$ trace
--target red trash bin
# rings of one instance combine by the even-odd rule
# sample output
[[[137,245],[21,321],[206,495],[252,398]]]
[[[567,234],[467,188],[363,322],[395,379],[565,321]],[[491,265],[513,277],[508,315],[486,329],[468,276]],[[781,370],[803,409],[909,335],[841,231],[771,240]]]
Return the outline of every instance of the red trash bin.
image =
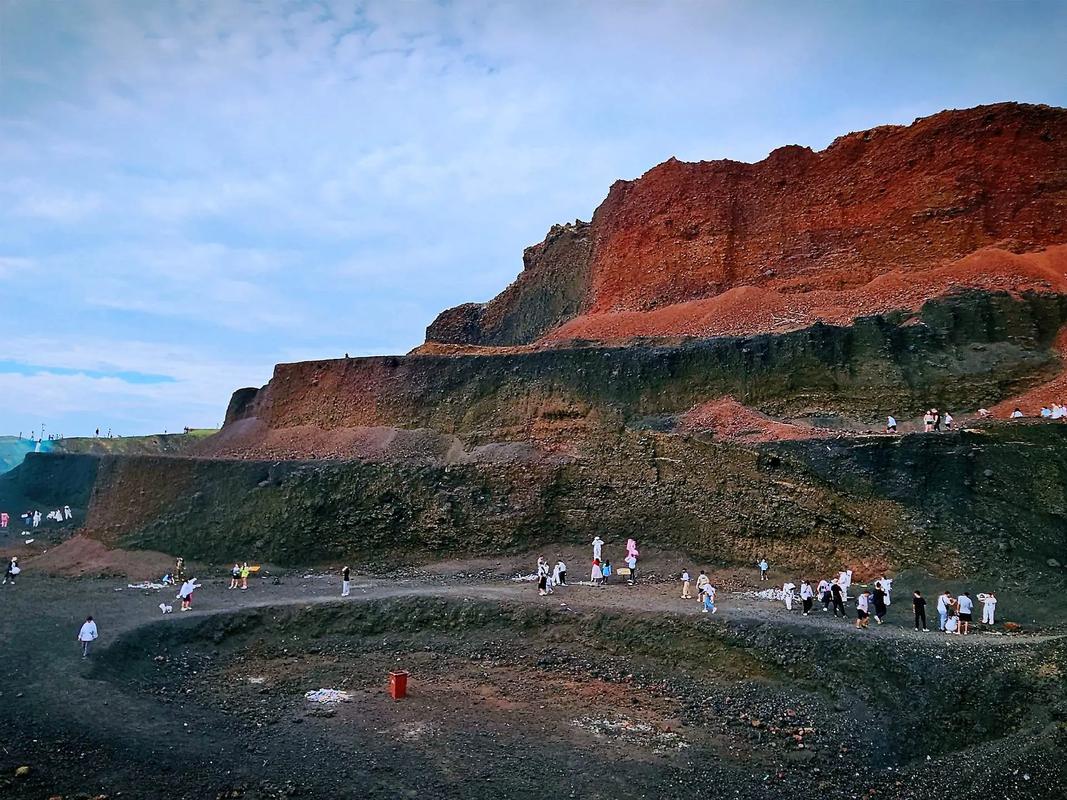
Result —
[[[398,700],[406,697],[407,683],[409,672],[405,671],[389,672],[389,693],[394,700]]]

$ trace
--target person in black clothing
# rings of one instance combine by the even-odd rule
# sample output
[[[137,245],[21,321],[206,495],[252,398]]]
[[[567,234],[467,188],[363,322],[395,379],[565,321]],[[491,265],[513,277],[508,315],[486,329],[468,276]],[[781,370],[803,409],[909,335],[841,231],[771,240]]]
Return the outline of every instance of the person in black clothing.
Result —
[[[873,593],[874,609],[874,616],[877,624],[881,625],[887,611],[886,598],[886,594],[882,586],[881,582],[876,582]]]
[[[919,590],[913,591],[913,604],[915,624],[915,631],[921,631],[928,632],[925,609],[926,605],[926,601]]]
[[[350,569],[348,566],[344,566],[342,570],[342,591],[341,596],[346,597],[350,595]]]
[[[843,601],[843,595],[841,587],[838,581],[834,580],[831,585],[830,589],[834,615],[835,617],[840,616],[843,618],[846,616]]]

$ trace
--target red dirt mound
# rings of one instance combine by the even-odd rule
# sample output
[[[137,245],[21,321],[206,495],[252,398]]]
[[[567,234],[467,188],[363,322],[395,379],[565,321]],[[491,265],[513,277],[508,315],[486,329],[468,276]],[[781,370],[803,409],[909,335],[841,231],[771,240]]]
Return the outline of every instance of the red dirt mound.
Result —
[[[130,580],[156,580],[173,569],[174,559],[166,554],[151,551],[130,551],[106,548],[102,543],[82,535],[77,535],[57,546],[27,561],[27,574],[38,572],[66,577],[99,576],[111,576],[124,577]]]
[[[990,409],[991,415],[997,418],[1009,418],[1014,409],[1019,408],[1027,417],[1039,417],[1041,407],[1050,407],[1055,403],[1062,405],[1067,404],[1067,326],[1058,335],[1054,345],[1065,365],[1064,369],[1052,379],[1029,390],[1021,395],[1002,401]]]
[[[636,337],[707,336],[778,332],[803,328],[820,321],[829,324],[849,324],[857,317],[899,310],[918,310],[926,300],[955,290],[972,289],[1019,292],[1029,290],[1067,293],[1067,246],[1060,245],[1039,252],[1020,255],[990,247],[952,263],[924,272],[893,271],[855,288],[794,293],[772,283],[765,287],[738,286],[714,297],[672,305],[648,311],[627,311],[582,315],[555,330],[541,341],[557,342],[574,338],[612,342]]]
[[[807,428],[777,421],[739,403],[733,397],[727,396],[695,406],[683,416],[677,427],[677,431],[688,433],[706,431],[717,437],[751,443],[812,438],[829,433],[815,428]]]

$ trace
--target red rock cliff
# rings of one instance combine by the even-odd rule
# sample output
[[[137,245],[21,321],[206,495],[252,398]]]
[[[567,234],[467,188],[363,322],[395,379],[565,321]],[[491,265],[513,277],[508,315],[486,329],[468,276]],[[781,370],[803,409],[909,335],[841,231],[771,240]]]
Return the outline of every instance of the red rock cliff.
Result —
[[[510,345],[580,338],[615,340],[636,336],[708,335],[779,330],[823,321],[842,322],[866,313],[917,307],[925,300],[960,286],[997,289],[1064,289],[1060,254],[1018,262],[1004,252],[1038,251],[1067,241],[1067,110],[1043,106],[1002,104],[936,114],[906,126],[886,126],[841,137],[820,153],[798,146],[782,147],[757,164],[722,161],[683,163],[671,158],[636,180],[616,182],[590,223],[554,229],[544,243],[528,250],[521,278],[492,302],[445,311],[427,331],[428,342],[474,345]]]

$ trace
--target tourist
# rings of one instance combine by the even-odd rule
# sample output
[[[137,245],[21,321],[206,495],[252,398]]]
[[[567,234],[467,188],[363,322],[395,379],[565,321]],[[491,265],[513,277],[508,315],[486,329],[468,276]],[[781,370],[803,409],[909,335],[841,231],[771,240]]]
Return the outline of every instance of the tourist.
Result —
[[[783,584],[782,590],[783,596],[783,601],[787,610],[791,612],[793,597],[793,591],[796,585],[788,581]]]
[[[839,616],[845,619],[846,615],[844,605],[844,594],[838,579],[834,579],[831,584],[831,596],[833,611],[835,618]]]
[[[869,598],[868,593],[864,590],[857,595],[856,602],[857,612],[856,629],[867,629],[869,622]]]
[[[347,565],[342,568],[341,574],[342,580],[342,586],[341,597],[348,597],[350,594],[351,581],[350,580],[350,569]]]
[[[926,616],[926,601],[919,590],[913,591],[913,603],[915,630],[918,631],[928,632]]]
[[[839,574],[838,581],[842,591],[844,603],[849,601],[848,590],[852,584],[852,579],[853,571],[849,569],[844,569]]]
[[[592,542],[593,552],[593,558],[599,561],[602,557],[602,548],[605,542],[597,535]]]
[[[767,573],[768,573],[769,565],[765,558],[761,558],[757,565],[760,571],[760,580],[764,581],[768,580]]]
[[[89,657],[90,643],[94,641],[98,638],[98,628],[92,616],[88,616],[81,627],[77,638],[82,646],[82,659]]]
[[[556,585],[566,585],[567,566],[561,558],[557,563],[556,568],[557,573],[556,578]]]
[[[942,416],[940,411],[935,408],[932,411],[934,419],[933,422],[933,428],[935,432],[940,432],[942,420]]]
[[[601,564],[597,558],[592,561],[591,577],[590,580],[596,586],[603,586],[604,580],[603,572]]]
[[[885,593],[885,604],[887,607],[891,605],[891,594],[893,579],[887,578],[883,576],[880,580],[883,589]]]
[[[550,585],[555,586],[560,586],[559,569],[559,561],[552,567],[551,575],[549,581]]]
[[[959,635],[959,629],[960,619],[957,615],[953,614],[946,619],[944,631],[945,633]]]
[[[177,583],[184,583],[185,581],[184,559],[181,557],[177,557],[175,563],[174,578]]]
[[[954,419],[950,412],[946,410],[943,417],[943,422],[947,431],[952,431],[954,423]]]
[[[247,562],[243,562],[240,570],[241,586],[241,590],[248,590],[248,579],[251,572],[250,568]]]
[[[1059,403],[1054,403],[1049,417],[1054,420],[1061,420],[1067,413],[1067,406]]]
[[[886,428],[886,433],[888,434],[897,432],[897,421],[894,416],[890,415],[887,417]]]
[[[32,523],[33,528],[39,527],[42,517],[42,516],[39,510],[35,510],[33,514]]]
[[[972,620],[973,606],[973,601],[968,592],[964,592],[957,600],[960,625],[960,632],[963,636],[968,634]]]
[[[1042,406],[1040,413],[1040,417],[1043,419],[1050,419],[1052,416],[1052,410],[1045,406]],[[1055,408],[1057,404],[1053,404],[1053,408]]]
[[[201,588],[201,585],[196,583],[196,578],[191,578],[182,584],[177,599],[181,599],[181,606],[180,610],[184,612],[192,609],[192,602],[194,593],[196,589]]]
[[[18,560],[17,556],[12,556],[10,559],[5,572],[4,578],[2,583],[6,584],[10,581],[13,586],[16,581],[16,576],[22,571],[18,564]]]
[[[228,588],[231,590],[235,590],[239,588],[239,581],[241,572],[241,568],[239,564],[235,563],[231,569],[231,581]]]
[[[704,586],[710,582],[704,570],[701,570],[696,581],[696,587],[698,595],[698,599],[699,601]]]
[[[885,592],[880,582],[876,582],[874,590],[871,594],[873,599],[875,620],[878,625],[882,624],[883,619],[886,615],[887,607],[885,599]]]
[[[690,583],[691,579],[688,571],[683,569],[681,574],[682,590],[681,599],[691,599],[690,588]]]
[[[994,625],[995,610],[997,602],[997,598],[993,592],[981,594],[977,597],[983,604],[982,624]]]
[[[637,580],[637,556],[632,552],[626,557],[625,561],[629,570],[628,585],[634,585]]]
[[[73,514],[71,509],[69,505],[64,505],[63,509],[64,519],[68,520],[72,519]]]
[[[606,584],[611,576],[612,576],[613,570],[610,560],[605,559],[601,566],[601,570],[603,575],[604,583]]]
[[[830,582],[823,578],[819,583],[817,589],[822,605],[823,612],[828,612],[832,599]]]
[[[10,518],[8,512],[0,512],[0,528],[7,528],[9,524]]]
[[[932,410],[928,410],[923,417],[924,432],[930,433],[933,429],[934,419],[934,415]]]
[[[717,613],[717,609],[714,603],[716,592],[715,587],[709,582],[704,585],[701,591],[701,596],[703,603],[702,613]]]
[[[536,571],[539,595],[546,596],[551,590],[548,584],[550,575],[548,565],[544,557],[539,557],[537,563]]]
[[[1023,418],[1024,416],[1023,412],[1017,407],[1013,411],[1010,416],[1011,419]]]
[[[948,591],[944,590],[938,599],[937,606],[937,610],[939,614],[940,626],[940,630],[945,631],[946,622],[955,603],[955,601]]]
[[[808,616],[813,604],[814,592],[808,580],[805,577],[802,581],[800,588],[800,596],[802,600],[803,608],[803,615]]]

